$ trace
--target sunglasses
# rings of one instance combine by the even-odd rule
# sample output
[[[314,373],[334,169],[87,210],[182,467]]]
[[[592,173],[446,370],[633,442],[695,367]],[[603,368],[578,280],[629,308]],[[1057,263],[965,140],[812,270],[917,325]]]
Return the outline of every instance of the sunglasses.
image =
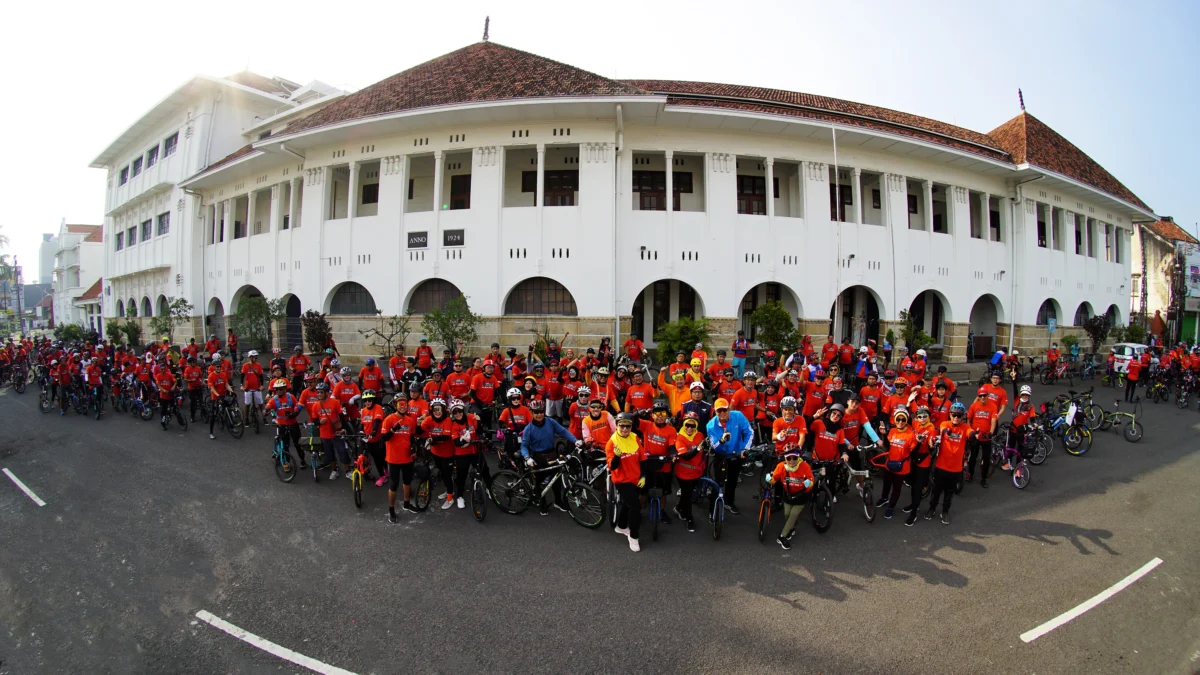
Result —
[[[699,425],[693,422],[688,422],[683,425],[683,426],[689,428],[695,428]]]
[[[617,427],[619,429],[624,429],[629,430],[633,427],[632,426],[631,424],[618,424]]]
[[[919,413],[915,416],[919,419],[925,419],[929,418],[929,414]]]

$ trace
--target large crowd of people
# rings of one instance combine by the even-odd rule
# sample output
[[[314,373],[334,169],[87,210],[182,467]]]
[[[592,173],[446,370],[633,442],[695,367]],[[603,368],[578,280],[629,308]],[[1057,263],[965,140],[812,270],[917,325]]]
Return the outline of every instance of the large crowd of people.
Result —
[[[785,517],[776,542],[787,550],[814,483],[812,464],[839,463],[859,472],[874,466],[883,476],[883,489],[877,504],[888,520],[899,508],[907,526],[936,518],[949,526],[955,487],[964,479],[986,489],[992,455],[988,445],[1003,419],[1016,443],[1035,412],[1030,385],[1019,385],[1019,354],[997,353],[986,383],[966,393],[942,365],[932,369],[923,350],[882,352],[873,341],[857,346],[830,336],[818,348],[808,337],[790,353],[764,352],[754,361],[745,335],[712,354],[702,343],[674,354],[670,362],[651,367],[647,347],[634,334],[616,351],[606,337],[597,347],[575,350],[563,339],[542,338],[524,350],[493,344],[480,355],[468,355],[461,344],[438,355],[423,336],[411,354],[400,344],[389,358],[369,358],[357,369],[344,364],[332,339],[320,353],[240,350],[232,329],[223,341],[216,336],[175,346],[167,338],[138,349],[106,341],[69,345],[46,338],[9,340],[0,351],[0,377],[6,383],[34,370],[63,416],[71,396],[89,396],[99,417],[104,401],[131,400],[154,410],[162,426],[207,417],[209,438],[216,439],[217,407],[273,418],[286,450],[297,453],[299,468],[310,469],[301,439],[311,435],[331,479],[350,475],[353,448],[361,448],[375,465],[376,486],[388,488],[389,519],[396,523],[400,511],[419,512],[411,492],[417,468],[427,462],[435,465],[445,486],[439,508],[464,508],[464,485],[469,468],[476,465],[492,484],[486,452],[517,470],[550,466],[564,451],[591,453],[606,465],[617,497],[613,526],[637,552],[647,490],[658,489],[675,500],[670,510],[688,531],[696,529],[691,494],[703,474],[719,476],[728,513],[739,515],[739,482],[748,451],[765,448],[763,479],[773,487]],[[1190,353],[1180,346],[1156,358],[1148,352],[1127,367],[1134,388],[1141,369],[1200,371],[1200,351]],[[555,498],[539,508],[567,510],[556,485]],[[1013,395],[1004,388],[1007,367]]]

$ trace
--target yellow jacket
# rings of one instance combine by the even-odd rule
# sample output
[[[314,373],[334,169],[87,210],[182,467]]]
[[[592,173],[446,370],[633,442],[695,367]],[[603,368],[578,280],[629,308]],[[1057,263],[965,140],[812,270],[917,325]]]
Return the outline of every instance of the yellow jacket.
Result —
[[[672,415],[678,415],[683,404],[690,399],[690,391],[687,384],[677,387],[673,383],[666,381],[665,372],[660,371],[658,380],[659,388],[667,397]]]

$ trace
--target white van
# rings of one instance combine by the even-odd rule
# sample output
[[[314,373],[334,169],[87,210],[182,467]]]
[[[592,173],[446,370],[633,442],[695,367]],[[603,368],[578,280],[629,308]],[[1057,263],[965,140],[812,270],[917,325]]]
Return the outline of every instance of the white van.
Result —
[[[1143,352],[1150,348],[1147,345],[1135,343],[1117,343],[1114,347],[1116,359],[1114,365],[1114,370],[1121,373],[1126,372],[1129,361],[1134,358],[1140,358]]]

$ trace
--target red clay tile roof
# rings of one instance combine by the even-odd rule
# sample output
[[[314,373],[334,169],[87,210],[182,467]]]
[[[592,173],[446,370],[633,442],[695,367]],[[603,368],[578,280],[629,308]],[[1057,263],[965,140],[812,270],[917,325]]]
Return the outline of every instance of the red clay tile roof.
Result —
[[[253,144],[247,144],[241,148],[209,165],[199,173],[205,173],[223,165],[227,164],[254,152]]]
[[[889,109],[833,98],[783,90],[716,83],[660,80],[623,80],[628,84],[648,91],[668,95],[668,105],[694,105],[735,109],[803,117],[829,122],[845,123],[881,131],[889,131],[980,154],[994,159],[1007,160],[1006,153],[987,135],[927,118]]]
[[[86,300],[99,298],[101,294],[102,279],[98,279],[91,287],[81,295],[76,297],[77,300]]]
[[[1170,241],[1179,241],[1196,244],[1200,244],[1200,241],[1170,220],[1160,219],[1158,222],[1144,224],[1156,234]]]
[[[96,230],[83,239],[83,242],[98,243],[103,243],[103,229],[98,226]]]
[[[98,225],[90,225],[68,224],[65,226],[68,233],[90,235],[102,229],[102,226]]]
[[[288,134],[357,119],[409,110],[473,102],[554,97],[646,95],[643,90],[556,61],[491,42],[479,42],[413,67],[367,87],[336,102],[309,117],[293,122],[281,134]]]
[[[1025,111],[988,133],[998,146],[1007,151],[1016,165],[1026,163],[1064,175],[1147,210],[1152,210],[1129,189],[1077,147],[1036,118]]]
[[[47,293],[36,305],[36,307],[53,307],[53,296]]]

